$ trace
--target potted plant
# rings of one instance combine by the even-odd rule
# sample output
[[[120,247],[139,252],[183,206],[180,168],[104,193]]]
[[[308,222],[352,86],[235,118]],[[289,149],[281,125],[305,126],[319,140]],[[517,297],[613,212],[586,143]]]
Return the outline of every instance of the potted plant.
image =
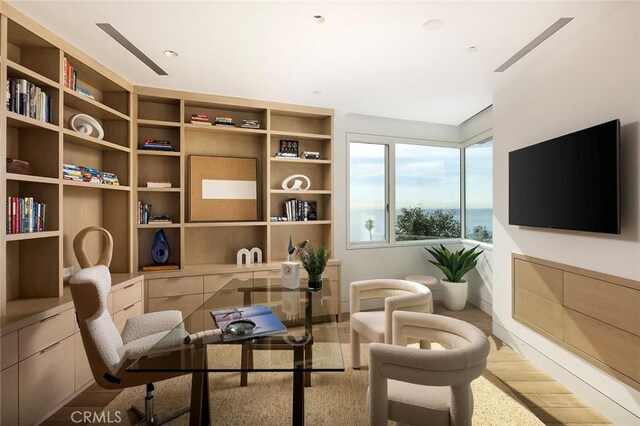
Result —
[[[305,248],[300,251],[299,255],[302,265],[308,274],[308,288],[311,290],[318,290],[322,288],[322,275],[329,259],[329,252],[326,247],[322,246],[315,252],[311,244],[307,244]]]
[[[477,258],[483,252],[478,245],[470,249],[463,248],[457,251],[453,252],[449,250],[441,244],[440,247],[425,248],[433,257],[436,260],[427,260],[442,271],[446,275],[441,281],[443,288],[443,300],[446,308],[452,310],[463,310],[466,303],[468,284],[462,277],[477,265]]]

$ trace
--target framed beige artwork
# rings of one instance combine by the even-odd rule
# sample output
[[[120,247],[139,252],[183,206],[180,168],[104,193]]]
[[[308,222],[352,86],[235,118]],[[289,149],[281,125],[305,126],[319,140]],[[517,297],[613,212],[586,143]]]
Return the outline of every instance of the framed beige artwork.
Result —
[[[258,221],[258,201],[257,160],[253,158],[220,157],[212,156],[199,156],[191,155],[189,159],[189,222],[219,221]]]

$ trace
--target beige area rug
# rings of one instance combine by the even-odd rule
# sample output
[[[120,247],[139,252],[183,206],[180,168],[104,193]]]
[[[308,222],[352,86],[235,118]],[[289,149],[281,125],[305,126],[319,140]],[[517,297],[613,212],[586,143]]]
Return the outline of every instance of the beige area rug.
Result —
[[[250,373],[248,387],[239,387],[239,373],[209,373],[212,423],[216,425],[291,425],[292,385],[292,373]],[[360,370],[353,370],[350,366],[350,350],[348,344],[341,344],[345,368],[344,373],[322,372],[312,374],[312,387],[305,389],[305,420],[307,425],[339,426],[368,425],[366,402],[368,375],[366,367]],[[497,378],[488,372],[472,383],[475,405],[473,419],[473,425],[513,426],[544,425],[512,395]],[[156,383],[155,408],[156,413],[188,405],[190,400],[191,376],[187,375],[174,379]],[[135,419],[128,409],[132,402],[142,410],[144,402],[144,386],[125,389],[103,410],[114,416],[116,411],[120,411],[124,423],[134,424]],[[188,425],[188,415],[184,415],[169,424],[174,425]],[[363,365],[369,365],[365,358],[368,352],[363,346]],[[268,351],[257,351],[255,357]],[[290,352],[278,351],[285,356]]]

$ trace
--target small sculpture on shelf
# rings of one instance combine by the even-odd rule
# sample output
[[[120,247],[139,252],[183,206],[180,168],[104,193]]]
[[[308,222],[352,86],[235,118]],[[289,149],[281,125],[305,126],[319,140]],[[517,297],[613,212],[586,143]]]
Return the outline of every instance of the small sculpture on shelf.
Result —
[[[310,179],[306,176],[302,174],[296,174],[289,176],[283,180],[282,185],[283,190],[299,190],[304,191],[309,189],[311,185]],[[303,179],[306,183],[305,187],[302,187],[303,183]]]
[[[300,284],[300,264],[294,260],[299,251],[303,249],[307,244],[309,240],[304,240],[293,246],[291,236],[289,241],[287,261],[282,263],[282,286],[291,289],[299,288]]]
[[[104,131],[102,127],[98,121],[94,118],[86,114],[76,114],[71,116],[69,120],[69,127],[73,130],[84,135],[96,137],[98,139],[102,140],[104,137]],[[94,129],[96,133],[94,136]]]
[[[167,263],[169,259],[170,253],[170,249],[169,244],[163,229],[159,229],[155,234],[153,243],[151,251],[151,256],[154,263],[159,265],[163,265]]]
[[[237,265],[247,264],[248,265],[254,263],[262,263],[262,251],[259,247],[254,247],[250,250],[245,248],[240,249],[237,253],[236,260],[237,258]]]

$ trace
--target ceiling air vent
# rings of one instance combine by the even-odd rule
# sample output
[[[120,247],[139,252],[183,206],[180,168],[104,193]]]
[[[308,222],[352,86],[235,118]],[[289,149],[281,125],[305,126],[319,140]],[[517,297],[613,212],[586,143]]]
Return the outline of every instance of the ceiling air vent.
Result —
[[[575,18],[571,17],[565,17],[559,19],[534,39],[495,70],[494,72],[502,72],[506,70],[539,45]]]
[[[97,23],[95,24],[104,31],[111,37],[142,62],[159,75],[168,75],[166,71],[165,71],[154,62],[110,24],[106,23]]]

